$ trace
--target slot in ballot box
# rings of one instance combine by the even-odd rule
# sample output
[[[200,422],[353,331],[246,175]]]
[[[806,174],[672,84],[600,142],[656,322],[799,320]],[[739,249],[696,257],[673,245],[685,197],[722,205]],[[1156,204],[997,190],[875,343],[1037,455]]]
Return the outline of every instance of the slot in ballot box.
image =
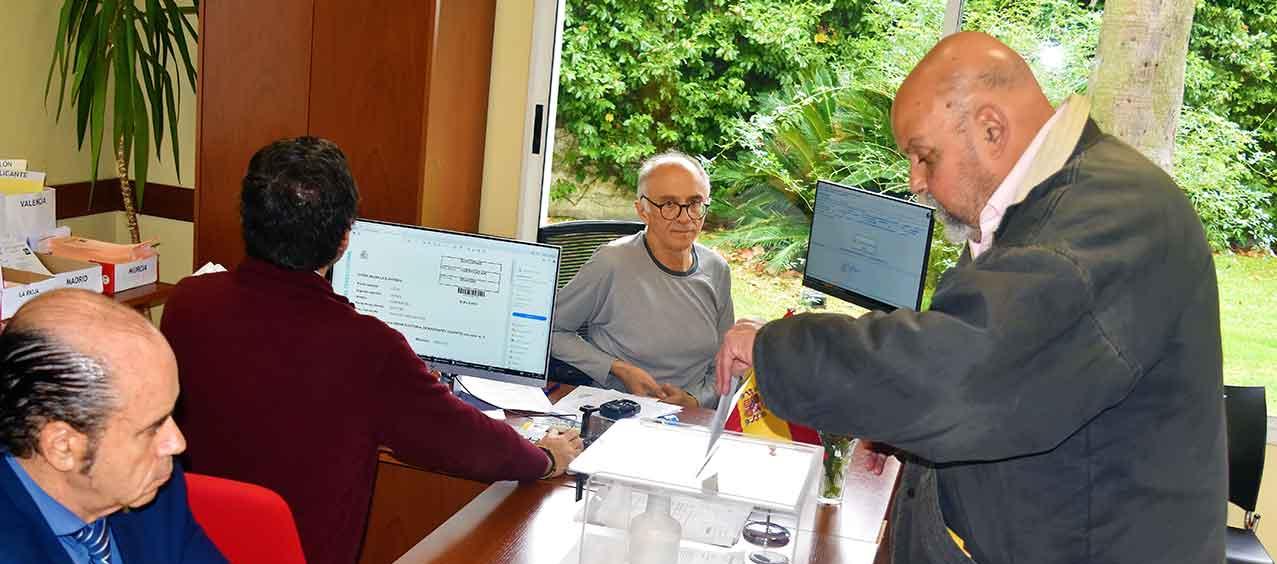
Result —
[[[656,561],[668,562],[785,564],[793,561],[802,530],[803,508],[818,476],[823,450],[811,445],[767,440],[726,431],[716,443],[707,462],[705,454],[711,438],[707,428],[627,418],[616,422],[570,465],[571,472],[589,475],[582,509],[576,517],[582,531],[578,543],[563,563],[590,563],[607,562],[639,564]]]

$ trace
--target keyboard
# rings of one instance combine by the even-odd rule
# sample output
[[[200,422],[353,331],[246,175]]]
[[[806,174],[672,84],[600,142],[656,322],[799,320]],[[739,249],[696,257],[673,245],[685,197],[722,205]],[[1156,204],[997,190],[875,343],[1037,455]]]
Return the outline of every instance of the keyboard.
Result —
[[[532,418],[513,425],[512,426],[519,435],[533,443],[540,441],[552,428],[562,432],[570,429],[580,431],[579,424],[569,420],[554,418]]]

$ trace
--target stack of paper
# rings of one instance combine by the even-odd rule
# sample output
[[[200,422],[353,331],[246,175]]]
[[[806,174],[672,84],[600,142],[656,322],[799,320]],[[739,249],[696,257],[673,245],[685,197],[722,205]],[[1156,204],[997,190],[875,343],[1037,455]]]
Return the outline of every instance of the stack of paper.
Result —
[[[634,395],[609,389],[605,389],[583,386],[579,386],[570,393],[558,401],[553,407],[555,413],[570,415],[580,415],[580,406],[587,405],[599,406],[609,401],[619,399],[631,399],[640,405],[639,418],[654,418],[680,412],[681,406],[661,402],[655,398]]]
[[[26,171],[27,161],[19,159],[0,159],[0,193],[7,194],[24,194],[41,192],[44,188],[45,172]]]
[[[458,376],[457,381],[458,388],[463,391],[486,403],[502,409],[546,413],[551,412],[552,407],[548,399],[540,388],[514,384],[467,376]]]
[[[10,236],[0,237],[0,266],[30,272],[47,275],[53,275],[30,249],[26,240]]]

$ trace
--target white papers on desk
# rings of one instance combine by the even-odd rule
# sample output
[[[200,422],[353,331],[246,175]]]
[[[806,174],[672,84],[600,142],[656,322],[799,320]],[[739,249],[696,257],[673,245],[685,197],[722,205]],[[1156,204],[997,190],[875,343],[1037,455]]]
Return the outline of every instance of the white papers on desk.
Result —
[[[599,406],[609,401],[619,399],[631,399],[640,405],[639,418],[654,418],[680,412],[681,406],[661,402],[655,398],[633,395],[610,389],[596,388],[584,386],[578,386],[574,390],[554,404],[553,408],[555,413],[571,415],[580,415],[580,406],[587,405]]]
[[[0,240],[0,267],[9,268],[51,276],[52,274],[31,250],[26,240],[11,236],[7,236]]]
[[[509,410],[530,411],[544,413],[551,412],[552,406],[545,394],[540,388],[502,382],[467,376],[458,376],[457,384],[462,390],[480,400],[498,408]]]

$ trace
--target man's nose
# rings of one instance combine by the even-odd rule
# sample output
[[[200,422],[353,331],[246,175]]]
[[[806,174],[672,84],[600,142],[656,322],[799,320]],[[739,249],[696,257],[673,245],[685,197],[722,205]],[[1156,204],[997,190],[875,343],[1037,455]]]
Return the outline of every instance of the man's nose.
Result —
[[[926,191],[926,186],[924,182],[919,180],[914,180],[912,176],[909,182],[909,189],[913,194],[918,195]]]
[[[184,435],[176,424],[172,422],[172,432],[166,438],[161,447],[163,455],[173,456],[181,453],[185,451],[187,445]]]

